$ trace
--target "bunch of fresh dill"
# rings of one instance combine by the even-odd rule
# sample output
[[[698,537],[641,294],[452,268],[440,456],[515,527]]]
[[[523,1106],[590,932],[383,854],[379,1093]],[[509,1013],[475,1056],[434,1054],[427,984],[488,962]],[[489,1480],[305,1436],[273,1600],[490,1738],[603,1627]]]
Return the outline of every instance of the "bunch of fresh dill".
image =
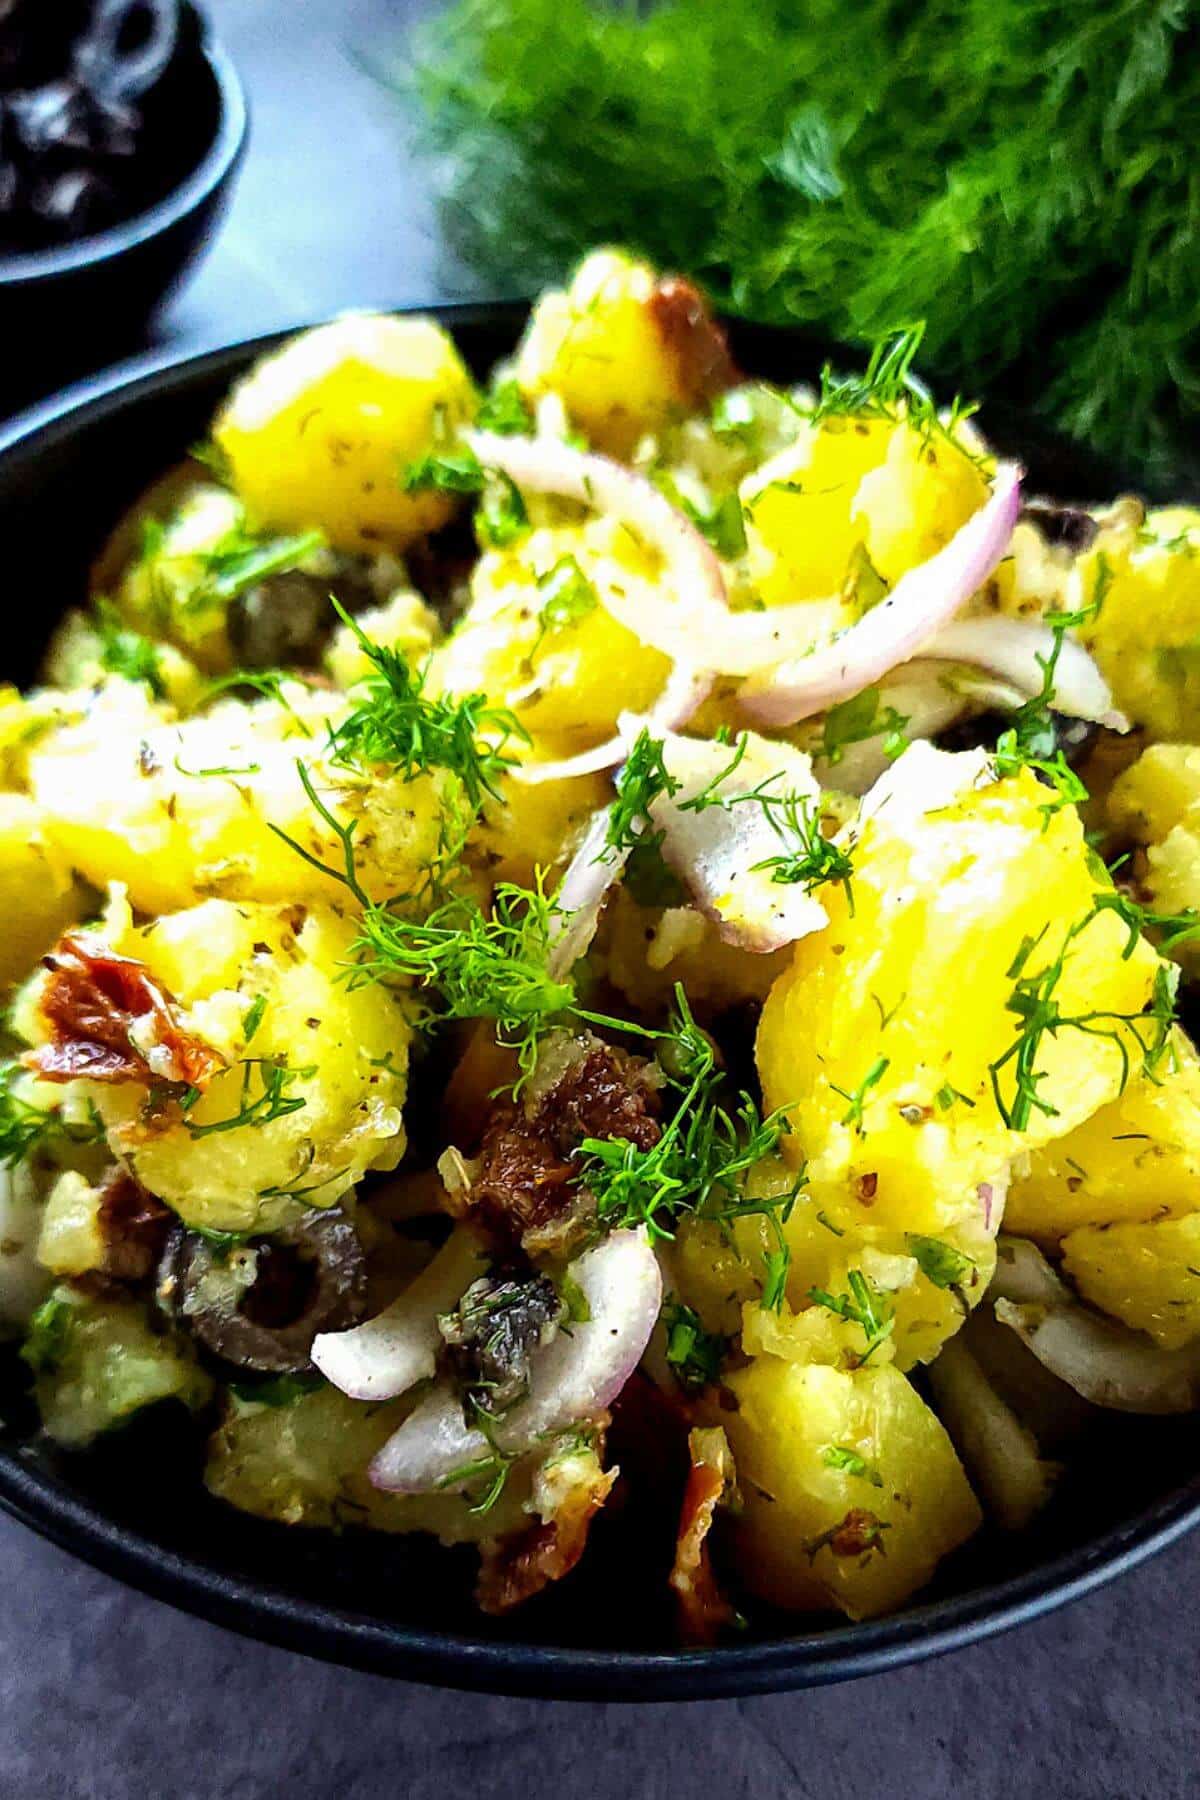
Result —
[[[925,353],[938,376],[978,393],[1003,378],[1006,397],[1035,407],[1068,431],[1162,479],[1195,420],[1200,393],[1200,176],[1190,138],[1200,111],[1200,44],[1196,0],[1102,0],[1083,8],[1042,0],[756,0],[457,0],[415,40],[411,76],[425,113],[419,141],[442,157],[446,226],[454,249],[495,287],[526,294],[598,242],[628,243],[663,266],[698,276],[724,308],[764,321],[807,324],[846,341],[864,342],[905,321],[926,320]]]

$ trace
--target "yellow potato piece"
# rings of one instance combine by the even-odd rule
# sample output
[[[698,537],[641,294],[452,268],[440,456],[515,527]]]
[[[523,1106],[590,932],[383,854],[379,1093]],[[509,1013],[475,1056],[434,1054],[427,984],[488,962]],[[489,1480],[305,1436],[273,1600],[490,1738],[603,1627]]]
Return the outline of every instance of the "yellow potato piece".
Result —
[[[985,477],[967,454],[941,435],[929,436],[906,424],[875,418],[837,417],[803,427],[796,441],[743,481],[741,493],[746,517],[750,570],[759,593],[768,605],[845,596],[840,609],[813,610],[815,639],[852,622],[881,591],[856,584],[856,564],[862,557],[878,579],[890,586],[907,570],[940,550],[986,499]]]
[[[1022,1130],[1010,1130],[993,1094],[992,1073],[1026,1030],[1009,1006],[1019,974],[1029,981],[1066,956],[1052,996],[1062,1016],[1138,1015],[1150,999],[1159,959],[1143,940],[1126,956],[1126,930],[1109,911],[1093,915],[1098,886],[1073,808],[1044,814],[1048,791],[1025,772],[1015,778],[971,789],[933,813],[885,811],[866,823],[854,854],[853,910],[840,886],[823,890],[830,926],[796,945],[792,966],[776,983],[762,1012],[756,1053],[767,1108],[787,1107],[794,1132],[783,1143],[790,1161],[807,1159],[812,1192],[857,1209],[863,1223],[936,1236],[978,1206],[977,1185],[993,1181],[1017,1152],[1062,1135],[1120,1092],[1127,1065],[1112,1037],[1064,1028],[1042,1034],[1036,1048],[1037,1095],[1052,1112],[1033,1108]],[[892,771],[900,788],[930,771],[943,777],[960,760],[917,746]],[[1112,1024],[1135,1071],[1152,1028]],[[1010,1117],[1017,1089],[1011,1060],[996,1075]],[[1068,947],[1068,931],[1084,926]]]
[[[1063,1241],[1064,1267],[1084,1298],[1103,1311],[1148,1334],[1165,1349],[1176,1349],[1200,1336],[1200,1213],[1181,1218],[1098,1227],[1086,1226],[1071,1232]]]
[[[656,431],[703,401],[707,367],[703,355],[697,358],[686,330],[682,339],[671,327],[679,309],[661,306],[662,284],[652,269],[614,250],[599,250],[585,258],[565,291],[549,291],[538,301],[517,354],[516,376],[524,392],[532,398],[551,392],[560,398],[571,421],[583,430],[596,447],[615,456],[627,457],[642,434]],[[707,326],[701,324],[694,334],[702,340]]]
[[[450,519],[454,499],[439,491],[404,492],[403,472],[475,413],[476,397],[473,383],[449,336],[427,319],[355,314],[302,334],[260,362],[236,388],[214,423],[213,438],[228,460],[232,482],[258,528],[285,531],[320,528],[334,548],[349,551],[401,548]]]
[[[625,886],[617,889],[608,901],[593,956],[612,982],[638,1010],[649,1013],[669,1007],[676,985],[682,981],[692,1005],[705,1013],[716,1013],[745,1001],[761,1002],[790,960],[786,949],[762,955],[728,944],[719,936],[715,925],[688,905],[641,906]]]
[[[568,755],[611,737],[620,712],[645,710],[660,694],[670,670],[669,660],[616,621],[603,605],[604,593],[614,587],[630,598],[649,591],[661,578],[657,559],[614,521],[596,519],[582,526],[539,528],[512,548],[483,555],[472,576],[472,604],[451,637],[435,653],[429,675],[430,688],[460,695],[478,691],[514,712],[544,758]]]
[[[283,704],[271,698],[248,705],[226,700],[205,714],[176,723],[148,701],[143,690],[123,682],[110,684],[89,702],[87,714],[37,742],[29,759],[29,788],[44,812],[46,837],[61,857],[96,886],[120,880],[137,910],[152,912],[184,909],[205,896],[276,902],[324,899],[336,904],[348,900],[345,885],[305,860],[279,832],[331,869],[343,867],[343,850],[305,791],[297,765],[302,762],[324,804],[344,825],[356,819],[355,852],[358,877],[374,898],[385,898],[415,886],[437,853],[444,814],[460,800],[457,778],[436,769],[407,782],[393,774],[373,775],[334,765],[327,757],[328,727],[347,712],[347,700],[289,683]]]
[[[1155,1071],[1154,1079],[1144,1075],[1131,1081],[1123,1093],[1069,1133],[1033,1152],[1026,1171],[1014,1173],[1005,1210],[1005,1229],[1050,1244],[1083,1225],[1105,1226],[1200,1211],[1200,1061],[1183,1032],[1174,1032],[1171,1051]]]
[[[3,941],[0,945],[0,990],[24,979],[68,925],[82,916],[82,898],[72,878],[69,861],[53,840],[41,807],[20,794],[0,793],[0,915],[4,922]]]
[[[1177,507],[1150,513],[1139,530],[1131,521],[1122,532],[1105,534],[1081,565],[1084,593],[1105,593],[1098,616],[1080,631],[1111,687],[1116,705],[1136,723],[1163,739],[1191,738],[1200,734],[1200,531],[1200,511]]]
[[[739,1570],[755,1592],[781,1607],[804,1611],[839,1609],[852,1618],[871,1617],[895,1608],[928,1580],[940,1559],[971,1536],[981,1522],[980,1510],[946,1432],[904,1377],[888,1366],[869,1366],[852,1372],[761,1357],[727,1377],[739,1407],[720,1416],[735,1458],[744,1508],[734,1528]]]
[[[190,1224],[224,1232],[271,1228],[303,1206],[331,1206],[370,1169],[391,1169],[400,1161],[406,1141],[402,1118],[411,1027],[398,1001],[377,986],[350,987],[342,977],[356,932],[353,923],[329,908],[282,908],[212,901],[138,928],[119,899],[111,903],[102,934],[118,953],[141,961],[179,1006],[182,1025],[219,1051],[227,1065],[183,1119],[170,1109],[147,1117],[145,1085],[79,1083],[93,1099],[114,1147],[140,1181]],[[287,1071],[278,1093],[290,1110],[270,1108],[267,1087],[274,1067]],[[32,1017],[39,1030],[35,992]]]

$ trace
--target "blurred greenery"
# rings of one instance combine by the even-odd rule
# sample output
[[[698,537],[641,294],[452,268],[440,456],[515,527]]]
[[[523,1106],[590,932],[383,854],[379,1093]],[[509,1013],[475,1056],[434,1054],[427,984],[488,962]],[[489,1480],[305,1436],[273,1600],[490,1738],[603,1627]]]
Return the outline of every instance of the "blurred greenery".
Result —
[[[1088,6],[1050,0],[675,0],[638,7],[592,0],[458,0],[417,35],[402,82],[421,102],[420,142],[438,158],[446,229],[455,251],[503,292],[531,293],[597,242],[628,243],[662,265],[701,277],[723,307],[758,320],[812,324],[841,339],[866,343],[901,322],[926,320],[925,356],[941,378],[1034,407],[1071,434],[1160,476],[1195,429],[1200,391],[1200,39],[1195,0],[1096,0]]]

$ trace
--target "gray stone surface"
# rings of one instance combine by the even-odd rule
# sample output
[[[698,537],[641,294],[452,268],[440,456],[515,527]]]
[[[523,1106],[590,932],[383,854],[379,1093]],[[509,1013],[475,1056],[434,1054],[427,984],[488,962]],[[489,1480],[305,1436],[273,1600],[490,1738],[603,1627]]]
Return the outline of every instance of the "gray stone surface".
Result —
[[[817,1693],[672,1707],[571,1706],[455,1695],[331,1668],[242,1640],[134,1594],[0,1518],[0,1800],[327,1800],[457,1800],[457,1796],[555,1796],[555,1800],[734,1800],[734,1796],[920,1800],[1181,1800],[1196,1793],[1196,1696],[1200,1539],[1181,1545],[1120,1583],[1048,1620],[936,1663]],[[440,261],[429,208],[410,176],[388,106],[347,54],[417,7],[386,0],[213,0],[213,11],[250,84],[255,116],[253,150],[228,227],[208,264],[156,333],[157,342],[207,344],[350,305],[435,298],[454,278]]]
[[[639,1707],[539,1702],[452,1694],[334,1668],[249,1642],[128,1592],[6,1521],[0,1523],[0,1795],[11,1800],[262,1800],[278,1794],[292,1800],[444,1800],[554,1796],[554,1800],[673,1800],[702,1794],[714,1800],[862,1800],[875,1795],[921,1800],[1184,1800],[1197,1792],[1195,1594],[1200,1586],[1200,1540],[1187,1541],[1120,1583],[1046,1620],[933,1663],[831,1689],[747,1700]]]

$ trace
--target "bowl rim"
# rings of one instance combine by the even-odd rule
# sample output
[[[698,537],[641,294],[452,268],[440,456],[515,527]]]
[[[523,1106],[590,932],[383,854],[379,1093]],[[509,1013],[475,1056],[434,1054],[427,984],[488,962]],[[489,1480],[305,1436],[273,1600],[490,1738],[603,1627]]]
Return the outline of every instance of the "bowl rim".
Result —
[[[463,1689],[547,1698],[649,1702],[724,1697],[821,1685],[892,1669],[986,1639],[1091,1593],[1200,1526],[1200,1472],[1116,1525],[1022,1573],[918,1604],[888,1617],[716,1648],[655,1651],[579,1648],[417,1628],[289,1593],[273,1582],[229,1573],[208,1556],[184,1555],[107,1516],[101,1507],[79,1497],[59,1476],[37,1467],[19,1445],[0,1438],[0,1510],[100,1570],[199,1617],[274,1645],[358,1669]],[[155,390],[183,388],[226,365],[242,364],[304,326],[291,325],[183,355],[176,350],[155,351],[79,381],[0,426],[0,462],[35,455],[89,420],[100,419]],[[404,305],[393,311],[433,317],[448,328],[512,326],[529,311],[525,300]],[[804,334],[779,330],[780,341],[804,342]]]
[[[218,115],[213,139],[196,167],[160,201],[111,227],[70,244],[0,258],[0,289],[33,283],[97,264],[104,264],[160,235],[201,205],[227,180],[245,150],[249,127],[249,109],[245,91],[234,64],[215,33],[206,14],[191,0],[185,0],[186,8],[200,24],[196,50],[199,61],[217,90]]]

